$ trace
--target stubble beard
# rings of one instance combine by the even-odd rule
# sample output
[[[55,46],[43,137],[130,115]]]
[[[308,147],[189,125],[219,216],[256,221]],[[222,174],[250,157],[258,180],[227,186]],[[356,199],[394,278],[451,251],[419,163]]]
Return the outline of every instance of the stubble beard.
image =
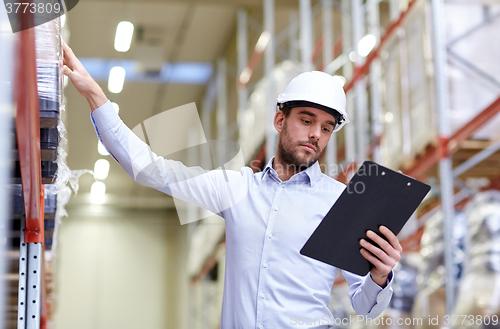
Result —
[[[280,159],[283,165],[287,167],[287,169],[291,167],[297,172],[303,171],[317,162],[324,150],[321,150],[321,152],[316,152],[316,156],[309,160],[302,159],[297,148],[302,148],[301,144],[305,144],[307,143],[313,145],[316,149],[320,149],[317,143],[318,142],[309,140],[307,141],[301,141],[294,143],[291,139],[288,133],[287,124],[285,119],[282,131],[278,140],[278,151]]]

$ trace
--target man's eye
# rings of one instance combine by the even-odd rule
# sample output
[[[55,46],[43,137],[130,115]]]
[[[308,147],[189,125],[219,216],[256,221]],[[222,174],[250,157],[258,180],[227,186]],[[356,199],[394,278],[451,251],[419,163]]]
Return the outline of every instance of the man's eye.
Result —
[[[311,122],[308,120],[303,120],[303,122],[307,124]]]
[[[331,131],[327,128],[323,128],[325,132],[329,132]]]

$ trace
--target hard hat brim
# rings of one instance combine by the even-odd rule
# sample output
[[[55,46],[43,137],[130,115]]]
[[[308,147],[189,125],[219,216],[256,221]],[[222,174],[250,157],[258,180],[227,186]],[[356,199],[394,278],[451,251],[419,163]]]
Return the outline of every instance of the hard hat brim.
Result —
[[[279,108],[281,109],[283,105],[289,108],[304,107],[310,107],[322,110],[327,113],[333,116],[335,120],[335,128],[342,124],[345,120],[343,115],[338,111],[329,107],[319,104],[312,102],[299,100],[297,101],[289,101],[282,103],[278,104]]]

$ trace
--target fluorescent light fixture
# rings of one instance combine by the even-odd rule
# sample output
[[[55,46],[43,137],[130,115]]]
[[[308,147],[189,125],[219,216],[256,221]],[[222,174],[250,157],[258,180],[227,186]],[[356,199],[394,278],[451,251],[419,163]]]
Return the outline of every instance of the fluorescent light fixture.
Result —
[[[85,58],[78,58],[89,74],[97,81],[105,81],[109,79],[109,73],[112,67],[119,66],[125,69],[127,82],[162,83],[185,84],[203,85],[207,83],[213,72],[213,63],[205,62],[175,62],[171,63],[167,62],[163,63],[161,74],[149,74],[137,71],[136,68],[139,63],[133,60],[123,59],[86,58]]]
[[[102,143],[99,140],[98,143],[98,153],[102,155],[109,155],[109,154]]]
[[[104,203],[105,192],[106,190],[106,185],[102,182],[94,182],[91,187],[90,198],[92,203],[100,204]]]
[[[97,179],[103,179],[107,178],[109,172],[110,164],[106,159],[100,159],[96,161],[94,168],[94,174]]]
[[[239,82],[242,84],[247,84],[252,74],[252,70],[248,67],[247,67],[245,68],[244,68],[239,77]]]
[[[119,66],[114,66],[116,67],[111,68],[109,75],[108,86],[108,90],[113,93],[119,93],[122,91],[125,78],[125,70],[123,67]]]
[[[267,31],[263,31],[259,38],[255,47],[255,51],[259,52],[263,52],[270,40],[271,36],[269,32]]]
[[[344,77],[340,75],[336,75],[332,76],[342,85],[342,87],[345,85],[346,81],[345,77]]]
[[[384,117],[385,118],[385,122],[388,123],[392,122],[393,120],[393,114],[391,112],[387,112]]]
[[[113,102],[111,102],[111,103],[115,110],[118,115],[119,112],[119,105],[117,103]]]
[[[117,51],[121,52],[125,52],[129,50],[130,48],[131,43],[134,29],[134,25],[130,22],[126,21],[123,21],[118,24],[115,37],[114,46]]]
[[[376,37],[372,34],[368,34],[365,36],[359,41],[358,46],[358,52],[360,56],[365,57],[372,51],[376,44]]]

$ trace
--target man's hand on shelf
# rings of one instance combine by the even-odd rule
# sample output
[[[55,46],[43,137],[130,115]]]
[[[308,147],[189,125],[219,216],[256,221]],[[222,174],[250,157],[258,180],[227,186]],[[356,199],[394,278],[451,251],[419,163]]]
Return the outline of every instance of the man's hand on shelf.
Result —
[[[90,106],[92,111],[103,105],[108,99],[100,87],[90,75],[75,55],[70,47],[63,41],[63,72],[71,81],[80,94],[86,98]]]

